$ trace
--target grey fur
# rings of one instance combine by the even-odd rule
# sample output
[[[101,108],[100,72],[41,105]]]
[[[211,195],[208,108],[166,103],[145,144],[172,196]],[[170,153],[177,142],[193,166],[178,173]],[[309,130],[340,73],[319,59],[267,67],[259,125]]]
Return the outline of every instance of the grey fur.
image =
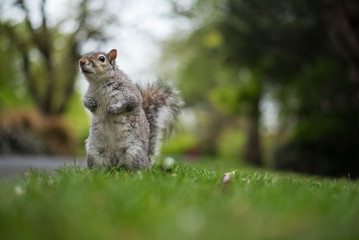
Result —
[[[137,86],[139,89],[144,100],[142,104],[146,114],[147,119],[150,124],[150,136],[149,155],[157,155],[159,154],[163,138],[171,134],[178,115],[184,103],[181,98],[178,90],[169,83],[162,80],[158,80],[158,81],[144,88]]]
[[[150,166],[150,160],[149,156],[158,153],[165,131],[169,132],[183,103],[179,96],[178,91],[169,85],[163,82],[158,82],[146,88],[142,88],[133,84],[126,75],[116,66],[115,61],[117,52],[114,49],[107,54],[100,52],[91,53],[86,55],[80,59],[80,66],[82,71],[89,83],[89,88],[84,97],[84,106],[92,112],[92,117],[89,136],[86,141],[87,159],[88,168],[113,166],[114,167],[123,167],[132,170]],[[105,56],[106,62],[101,62],[99,56]]]

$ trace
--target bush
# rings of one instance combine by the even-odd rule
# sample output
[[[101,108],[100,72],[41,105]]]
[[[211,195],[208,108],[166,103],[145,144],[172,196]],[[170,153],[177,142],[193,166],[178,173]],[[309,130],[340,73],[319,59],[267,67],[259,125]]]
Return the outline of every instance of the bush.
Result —
[[[0,153],[35,154],[61,154],[68,155],[73,154],[75,147],[75,139],[70,128],[68,126],[60,116],[45,117],[39,113],[32,110],[25,110],[18,110],[2,113],[0,120]]]

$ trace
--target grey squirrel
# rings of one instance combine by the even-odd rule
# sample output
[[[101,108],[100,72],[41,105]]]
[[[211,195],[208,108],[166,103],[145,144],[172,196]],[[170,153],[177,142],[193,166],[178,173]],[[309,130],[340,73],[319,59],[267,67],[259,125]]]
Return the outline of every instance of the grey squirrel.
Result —
[[[183,103],[177,90],[168,83],[162,81],[158,81],[144,88],[132,83],[125,73],[118,68],[115,62],[117,55],[117,50],[113,49],[109,53],[97,52],[90,53],[82,57],[79,61],[81,71],[89,83],[89,87],[83,99],[84,106],[92,112],[92,116],[89,136],[86,141],[87,159],[87,164],[88,168],[99,167],[123,167],[130,170],[150,167],[151,161],[149,156],[158,154],[160,149],[165,132],[171,131],[173,125]]]

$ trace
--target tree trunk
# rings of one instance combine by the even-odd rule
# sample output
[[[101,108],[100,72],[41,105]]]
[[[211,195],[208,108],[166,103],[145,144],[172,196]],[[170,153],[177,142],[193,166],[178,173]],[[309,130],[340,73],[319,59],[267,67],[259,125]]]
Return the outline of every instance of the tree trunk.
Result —
[[[259,107],[259,100],[260,99],[256,100],[253,107],[253,111],[250,117],[250,120],[248,126],[248,136],[245,152],[245,159],[247,163],[254,165],[261,166],[262,164],[261,152],[260,147],[259,126],[259,120],[260,116]]]

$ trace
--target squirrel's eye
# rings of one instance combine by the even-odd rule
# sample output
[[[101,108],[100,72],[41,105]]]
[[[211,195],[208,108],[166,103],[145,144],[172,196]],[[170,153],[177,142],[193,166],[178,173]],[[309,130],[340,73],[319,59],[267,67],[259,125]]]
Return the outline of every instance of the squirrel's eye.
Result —
[[[104,56],[100,56],[98,59],[100,60],[98,61],[105,62],[105,57]]]

